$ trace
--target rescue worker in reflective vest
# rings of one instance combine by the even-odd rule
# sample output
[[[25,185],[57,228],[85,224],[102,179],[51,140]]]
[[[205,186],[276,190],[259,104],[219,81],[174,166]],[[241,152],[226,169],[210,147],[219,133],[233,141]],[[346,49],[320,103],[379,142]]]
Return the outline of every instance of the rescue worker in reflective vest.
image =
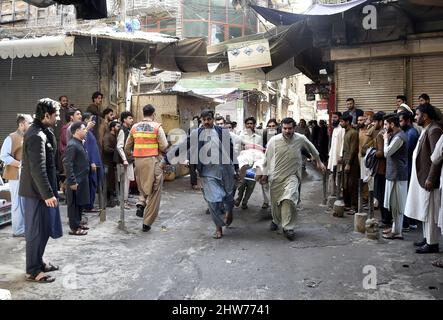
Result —
[[[142,230],[145,232],[149,231],[158,214],[160,203],[160,197],[163,180],[163,170],[161,167],[162,154],[166,149],[168,145],[165,133],[160,123],[154,122],[155,112],[155,108],[149,104],[143,107],[143,120],[133,125],[131,129],[125,145],[125,152],[128,156],[133,155],[135,162],[135,174],[139,192],[139,200],[137,203],[137,216],[143,216],[143,226]]]

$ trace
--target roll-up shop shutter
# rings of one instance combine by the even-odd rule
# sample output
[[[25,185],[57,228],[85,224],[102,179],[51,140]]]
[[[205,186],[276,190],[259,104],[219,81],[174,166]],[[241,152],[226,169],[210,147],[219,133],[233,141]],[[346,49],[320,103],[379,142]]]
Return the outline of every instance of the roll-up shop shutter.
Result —
[[[53,56],[25,58],[0,59],[0,142],[2,142],[8,134],[16,129],[16,116],[20,113],[34,114],[37,101],[41,98],[47,97],[57,100],[60,95],[67,95],[71,103],[83,110],[91,103],[91,94],[99,89],[100,58],[95,46],[91,46],[90,40],[85,38],[75,38],[74,55]]]
[[[346,98],[354,98],[357,107],[365,111],[373,110],[374,112],[383,111],[388,113],[393,112],[396,108],[395,100],[397,95],[404,94],[406,84],[405,65],[403,57],[394,59],[381,59],[365,60],[342,62],[336,62],[335,71],[337,102],[338,111],[347,111],[346,104]]]
[[[443,110],[443,55],[438,56],[428,56],[414,57],[411,59],[412,69],[412,81],[413,103],[415,107],[418,103],[418,98],[421,94],[425,93],[429,95],[431,99],[431,104]]]

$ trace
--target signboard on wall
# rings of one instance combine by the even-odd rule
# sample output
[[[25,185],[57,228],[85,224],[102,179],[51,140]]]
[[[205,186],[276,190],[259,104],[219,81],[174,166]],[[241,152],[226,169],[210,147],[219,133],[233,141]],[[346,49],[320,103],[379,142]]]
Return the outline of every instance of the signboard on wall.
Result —
[[[229,63],[230,71],[238,71],[263,67],[272,66],[272,63],[270,53],[269,44],[268,40],[264,39],[262,40],[254,41],[250,41],[229,45],[227,50]]]
[[[327,84],[305,84],[305,92],[307,95],[312,94],[321,94],[325,95],[329,94],[331,85]]]

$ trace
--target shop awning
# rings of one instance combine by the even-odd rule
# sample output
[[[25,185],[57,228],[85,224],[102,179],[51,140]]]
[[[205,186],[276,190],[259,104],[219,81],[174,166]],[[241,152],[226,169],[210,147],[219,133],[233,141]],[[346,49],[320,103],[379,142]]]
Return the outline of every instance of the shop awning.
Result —
[[[46,36],[38,38],[13,40],[5,39],[0,41],[0,57],[3,59],[12,58],[10,59],[27,57],[26,58],[43,56],[68,55],[72,55],[74,51],[74,41],[75,37],[71,36],[59,35],[61,36]]]
[[[292,13],[268,8],[255,5],[251,5],[251,8],[259,14],[265,19],[275,25],[289,25],[301,20],[310,16],[328,16],[337,14],[345,12],[349,10],[365,3],[371,2],[371,0],[353,0],[348,2],[340,4],[315,4],[311,6],[304,12],[300,14],[296,14]]]
[[[101,39],[106,39],[115,41],[128,42],[132,44],[132,51],[134,54],[131,58],[131,66],[135,67],[139,67],[145,64],[150,64],[158,69],[170,71],[191,72],[208,72],[207,44],[204,38],[189,38],[180,40],[179,38],[165,34],[150,32],[137,31],[133,32],[122,32],[113,30],[111,27],[101,27],[86,31],[84,30],[69,31],[70,35],[82,36]]]

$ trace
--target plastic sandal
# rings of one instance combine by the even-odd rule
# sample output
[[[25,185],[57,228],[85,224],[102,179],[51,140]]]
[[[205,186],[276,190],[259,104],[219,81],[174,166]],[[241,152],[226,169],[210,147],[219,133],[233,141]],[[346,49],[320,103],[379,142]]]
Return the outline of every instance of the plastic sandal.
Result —
[[[226,226],[230,226],[232,224],[233,220],[233,214],[231,213],[227,214],[226,213],[225,222]]]
[[[223,231],[216,231],[213,236],[214,239],[221,239],[223,235],[222,232]]]
[[[435,261],[431,264],[436,267],[443,268],[443,260],[436,260],[438,261]]]
[[[43,272],[48,272],[57,271],[59,270],[59,266],[53,265],[50,263],[44,263],[44,265],[42,269]]]
[[[80,236],[87,235],[87,232],[86,231],[79,228],[80,229],[78,229],[75,231],[70,231],[69,234],[70,235]]]
[[[26,277],[26,281],[36,282],[41,283],[50,283],[55,281],[55,278],[43,273],[41,273],[36,276],[34,276],[30,275]]]

